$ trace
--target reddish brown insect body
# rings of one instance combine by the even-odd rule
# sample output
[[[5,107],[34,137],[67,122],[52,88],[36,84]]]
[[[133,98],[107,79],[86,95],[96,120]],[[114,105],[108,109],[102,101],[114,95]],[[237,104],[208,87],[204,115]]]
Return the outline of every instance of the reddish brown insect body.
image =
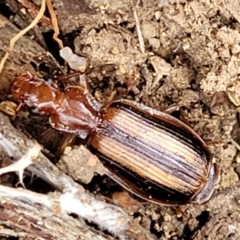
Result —
[[[213,164],[211,155],[204,141],[187,125],[170,115],[131,101],[123,100],[114,101],[106,106],[96,101],[87,91],[80,87],[67,87],[63,93],[55,85],[51,85],[40,79],[29,75],[25,75],[16,78],[12,87],[12,95],[18,101],[38,110],[40,114],[49,114],[52,127],[61,131],[74,133],[87,142],[89,149],[98,156],[109,170],[109,176],[115,180],[128,190],[137,195],[152,202],[168,205],[178,205],[190,202],[203,203],[209,200],[220,178],[217,165]]]

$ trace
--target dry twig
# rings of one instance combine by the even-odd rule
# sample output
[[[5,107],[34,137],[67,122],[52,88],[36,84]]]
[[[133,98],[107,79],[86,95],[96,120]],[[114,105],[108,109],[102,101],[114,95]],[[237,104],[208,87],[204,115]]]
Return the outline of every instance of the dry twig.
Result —
[[[35,18],[39,11],[39,7],[29,0],[18,0],[18,1],[22,6],[26,8],[28,12],[31,16],[31,18]],[[39,22],[41,22],[41,25],[44,26],[48,27],[48,28],[52,29],[52,25],[51,21],[48,17],[44,16],[43,16]]]
[[[51,16],[52,25],[54,30],[54,33],[53,38],[58,44],[61,50],[63,48],[63,44],[62,40],[58,38],[59,32],[60,34],[59,30],[57,18],[51,2],[51,0],[46,0],[47,5],[49,12]]]
[[[25,34],[37,24],[44,14],[46,7],[46,0],[42,0],[42,3],[39,11],[37,15],[33,21],[25,28],[15,35],[10,41],[9,48],[8,50],[5,54],[1,60],[0,65],[0,75],[2,71],[5,63],[10,53],[11,53],[16,42]]]
[[[31,165],[27,167],[29,171],[46,181],[62,193],[56,193],[54,198],[50,199],[45,196],[39,196],[41,200],[40,202],[51,211],[49,218],[50,218],[56,215],[59,217],[64,216],[68,216],[69,213],[73,213],[81,219],[83,218],[98,225],[100,229],[105,229],[121,239],[135,239],[148,240],[153,238],[124,212],[121,208],[96,199],[93,195],[84,190],[82,186],[74,182],[71,178],[59,171],[57,167],[50,162],[42,153],[39,153],[39,157],[35,159],[36,155],[32,148],[35,146],[36,142],[28,138],[23,134],[17,131],[11,124],[8,119],[4,114],[0,113],[0,146],[7,154],[15,159],[20,159],[14,170],[14,164],[10,171],[23,171],[23,169],[19,169],[18,166],[26,166],[31,163]],[[12,190],[3,189],[4,190],[4,195],[0,195],[0,205],[3,199],[19,196],[22,196],[24,203],[29,204],[29,207],[38,207],[37,202],[36,193],[28,192],[27,193],[20,188],[18,194]],[[20,216],[24,219],[24,215],[19,212],[14,213]],[[41,219],[44,217],[38,214],[36,217]],[[29,231],[26,229],[21,227],[21,231]],[[26,158],[25,155],[32,156],[32,158]],[[2,173],[7,171],[1,170]],[[89,231],[93,231],[91,227]],[[63,229],[59,229],[59,231],[63,231]],[[40,230],[44,231],[44,228]],[[41,212],[36,213],[41,214]]]
[[[61,204],[60,200],[61,194],[56,192],[56,193],[50,195],[46,195],[32,192],[24,189],[16,189],[0,185],[0,198],[1,200],[0,205],[1,209],[0,220],[0,224],[4,226],[6,222],[10,229],[1,227],[0,232],[0,236],[7,236],[24,237],[34,239],[44,239],[53,240],[58,239],[75,240],[79,239],[92,240],[112,240],[112,236],[100,235],[94,229],[90,229],[82,219],[75,219],[64,212],[60,212],[61,208]],[[12,232],[8,232],[11,228]],[[22,229],[20,231],[16,229]]]
[[[136,8],[133,4],[131,0],[132,8],[132,9],[136,25],[136,28],[139,41],[139,45],[142,53],[145,53],[145,48],[143,36],[140,25],[140,23],[137,13]]]

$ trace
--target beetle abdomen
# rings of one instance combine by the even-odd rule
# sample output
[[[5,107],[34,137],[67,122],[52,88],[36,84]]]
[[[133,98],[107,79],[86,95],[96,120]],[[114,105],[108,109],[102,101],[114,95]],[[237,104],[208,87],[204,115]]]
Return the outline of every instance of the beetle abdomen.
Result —
[[[189,201],[204,187],[208,177],[211,161],[211,157],[209,152],[199,137],[183,123],[170,116],[160,112],[161,115],[151,114],[140,107],[131,104],[129,101],[116,101],[107,107],[107,111],[103,115],[103,123],[97,129],[90,142],[90,147],[99,157],[110,171],[110,176],[126,188],[141,197],[158,203],[169,204],[184,204]]]

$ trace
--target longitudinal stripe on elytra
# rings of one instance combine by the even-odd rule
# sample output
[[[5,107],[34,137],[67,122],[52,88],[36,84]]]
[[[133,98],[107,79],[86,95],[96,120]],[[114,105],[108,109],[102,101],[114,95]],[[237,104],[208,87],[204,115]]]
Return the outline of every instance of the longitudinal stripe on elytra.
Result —
[[[202,162],[198,161],[198,159],[195,159],[196,157],[199,158],[198,157],[195,152],[194,152],[181,142],[171,136],[170,136],[163,132],[160,132],[159,129],[155,128],[151,128],[151,132],[150,130],[150,126],[147,126],[143,124],[141,124],[142,129],[145,128],[145,132],[141,134],[143,131],[136,129],[137,122],[136,121],[134,126],[131,122],[128,126],[124,125],[118,125],[119,130],[125,131],[127,132],[134,137],[136,135],[136,139],[140,139],[145,143],[150,146],[155,147],[161,147],[170,152],[174,153],[180,157],[180,161],[183,165],[187,162],[192,163],[194,168],[195,167],[202,168]],[[154,136],[150,136],[153,135],[154,133]]]
[[[162,128],[161,122],[163,121],[159,120],[157,122],[157,124],[152,124],[154,123],[145,121],[145,115],[144,117],[140,117],[135,114],[131,114],[125,111],[123,108],[116,110],[116,115],[115,113],[113,120],[112,118],[113,123],[119,124],[119,127],[121,124],[125,128],[136,129],[134,128],[137,122],[141,127],[146,126],[149,128],[145,131],[146,135],[149,132],[153,132],[150,130],[154,129],[162,135],[169,140],[171,139],[175,139],[180,142],[184,144],[184,146],[188,147],[188,150],[191,150],[191,152],[196,152],[197,149],[192,147],[192,144],[188,143],[191,138],[200,145],[199,144],[200,142],[198,141],[189,134],[188,138],[182,138],[181,136],[181,132],[178,131],[180,130],[174,132],[169,130],[169,129]],[[198,152],[199,155],[203,154],[203,153],[202,149],[200,152]],[[142,127],[140,130],[141,131]],[[165,143],[160,143],[163,144]]]
[[[114,134],[107,136],[98,136],[92,143],[95,148],[103,154],[108,157],[119,163],[143,176],[147,177],[157,182],[163,182],[161,183],[167,186],[171,184],[175,188],[181,191],[187,191],[187,189],[195,190],[195,188],[199,187],[199,181],[195,181],[189,176],[187,178],[185,174],[183,179],[179,178],[177,173],[177,167],[176,170],[176,174],[173,174],[173,172],[167,172],[167,164],[165,170],[161,168],[161,164],[156,166],[153,162],[158,163],[158,156],[152,152],[146,151],[146,149],[142,148],[135,143],[134,146],[129,138],[129,141],[123,141],[122,142],[123,138],[114,137]],[[167,162],[171,159],[163,159]]]
[[[161,129],[154,126],[154,127],[145,123],[139,122],[139,120],[131,115],[126,114],[123,110],[118,110],[116,115],[111,123],[116,127],[124,131],[129,133],[130,135],[138,137],[144,141],[149,145],[158,147],[159,146],[179,156],[180,157],[179,161],[184,165],[187,161],[196,171],[196,166],[198,170],[207,170],[204,167],[203,162],[198,154],[182,142],[178,141],[175,137],[170,135]],[[138,130],[138,125],[142,127]],[[200,171],[199,174],[203,174]]]
[[[204,151],[203,145],[203,141],[198,138],[196,138],[196,133],[195,135],[187,129],[189,129],[189,127],[185,125],[186,129],[182,129],[178,126],[174,126],[172,120],[173,122],[172,118],[170,122],[166,122],[167,119],[164,120],[164,118],[159,120],[159,119],[149,114],[142,114],[135,108],[131,108],[126,105],[122,105],[124,106],[119,107],[119,112],[120,114],[124,112],[129,114],[125,114],[126,116],[128,115],[132,117],[132,119],[139,120],[143,119],[142,120],[141,124],[143,123],[147,124],[152,127],[159,130],[164,135],[168,133],[170,138],[174,138],[178,141],[183,143],[188,149],[189,151],[191,148],[192,152],[196,153],[200,156],[206,157],[205,161],[207,165],[207,160],[209,157],[209,152],[207,151],[202,152]],[[131,121],[131,118],[129,118],[129,125],[134,124],[134,121]],[[117,114],[115,116],[117,121],[118,116],[116,116]],[[175,121],[179,121],[175,119],[174,119]]]
[[[160,144],[155,145],[155,144],[150,142],[146,142],[145,137],[132,137],[130,132],[126,133],[119,129],[116,129],[114,125],[114,129],[118,134],[111,133],[111,138],[116,140],[121,143],[129,147],[129,151],[134,148],[136,153],[140,153],[144,156],[142,161],[145,161],[156,166],[161,168],[170,174],[178,175],[178,173],[184,173],[186,177],[182,179],[186,180],[184,181],[199,180],[200,177],[201,179],[201,175],[196,173],[191,165],[187,162],[182,160],[182,156],[177,155],[171,151],[171,150]]]

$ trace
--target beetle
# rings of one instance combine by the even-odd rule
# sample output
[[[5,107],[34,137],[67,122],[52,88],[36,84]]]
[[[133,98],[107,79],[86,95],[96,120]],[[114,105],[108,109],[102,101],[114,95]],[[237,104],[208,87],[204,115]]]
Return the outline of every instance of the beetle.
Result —
[[[139,197],[158,204],[171,205],[181,205],[189,203],[203,204],[210,199],[220,179],[219,167],[212,160],[212,156],[205,142],[195,131],[186,124],[168,113],[159,111],[136,102],[122,99],[113,101],[107,104],[100,103],[82,86],[68,86],[62,92],[55,84],[45,82],[44,80],[28,74],[16,77],[11,88],[13,98],[21,104],[25,104],[29,107],[36,108],[40,114],[48,114],[51,126],[60,131],[74,134],[83,139],[90,150],[98,156],[108,170],[108,175],[126,189]],[[81,74],[79,79],[86,81],[85,75]]]

